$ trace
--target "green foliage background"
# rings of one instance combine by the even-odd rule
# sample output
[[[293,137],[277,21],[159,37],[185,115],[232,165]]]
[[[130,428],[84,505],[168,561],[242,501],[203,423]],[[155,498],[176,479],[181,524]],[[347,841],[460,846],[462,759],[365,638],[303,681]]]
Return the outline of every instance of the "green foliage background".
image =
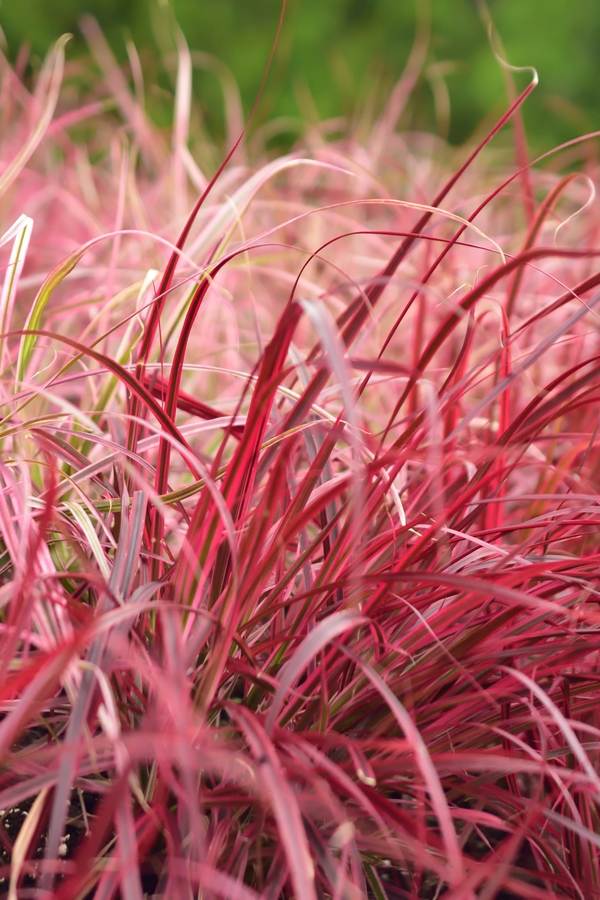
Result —
[[[414,35],[416,11],[424,12],[423,0],[290,0],[282,34],[258,120],[277,114],[329,117],[351,112],[374,97],[381,104],[406,63]],[[537,68],[541,83],[524,110],[529,142],[537,150],[547,149],[561,141],[600,127],[600,2],[594,0],[489,0],[489,7],[511,64]],[[502,71],[492,52],[475,0],[431,0],[431,40],[426,70],[413,99],[406,126],[444,131],[445,125],[436,114],[431,84],[436,72],[443,71],[451,103],[449,134],[451,141],[462,142],[487,116],[496,116],[507,101]],[[85,11],[97,17],[119,58],[125,59],[125,40],[128,35],[142,52],[164,38],[166,11],[159,12],[159,0],[0,0],[0,23],[6,36],[9,56],[14,58],[20,45],[28,40],[35,55],[42,57],[53,40],[67,30],[76,35],[70,54],[86,51],[78,31],[78,19]],[[281,0],[170,0],[170,4],[191,48],[215,54],[229,65],[241,88],[246,110],[250,108],[261,80],[278,19]],[[210,113],[217,118],[220,94],[213,77],[198,75],[197,87]],[[516,75],[517,86],[524,86],[527,75]]]

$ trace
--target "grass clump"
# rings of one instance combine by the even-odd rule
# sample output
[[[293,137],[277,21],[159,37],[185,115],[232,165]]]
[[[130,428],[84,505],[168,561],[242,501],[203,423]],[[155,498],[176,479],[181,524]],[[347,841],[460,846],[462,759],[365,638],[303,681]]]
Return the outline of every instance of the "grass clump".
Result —
[[[180,38],[172,131],[159,133],[113,60],[94,24],[85,30],[104,75],[80,98],[84,74],[65,66],[63,42],[54,47],[32,93],[4,62],[2,89],[3,288],[1,297],[0,620],[0,876],[8,896],[139,900],[143,897],[352,898],[583,898],[600,897],[599,798],[598,400],[600,396],[596,161],[584,140],[521,172],[492,158],[487,143],[518,110],[532,83],[479,145],[454,151],[432,138],[395,132],[402,90],[363,140],[325,141],[328,125],[312,126],[294,151],[270,161],[243,137],[214,177],[208,174],[213,149],[193,154],[192,59]]]

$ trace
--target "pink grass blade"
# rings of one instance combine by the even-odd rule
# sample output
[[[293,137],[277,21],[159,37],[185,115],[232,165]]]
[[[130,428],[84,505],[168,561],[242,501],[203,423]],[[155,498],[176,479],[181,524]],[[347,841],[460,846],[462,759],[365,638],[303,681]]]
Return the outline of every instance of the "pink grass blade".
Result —
[[[34,127],[17,154],[0,177],[0,197],[4,194],[15,181],[40,143],[51,121],[57,103],[62,82],[65,60],[65,48],[71,35],[63,35],[56,42],[44,63],[40,76],[38,87],[40,109]]]
[[[154,340],[163,309],[166,295],[171,287],[176,267],[179,260],[178,254],[174,253],[171,257],[163,275],[157,295],[157,302],[152,310],[139,352],[139,360],[140,370],[137,377],[142,377],[144,373],[144,367]],[[177,250],[181,251],[185,245],[193,224],[200,210],[243,139],[248,126],[248,122],[245,127],[199,198],[189,216],[176,244]],[[281,10],[276,33],[269,58],[257,96],[248,121],[252,118],[260,100],[278,41],[285,13],[287,0],[282,0]]]
[[[133,127],[141,152],[150,160],[152,165],[159,166],[165,158],[165,153],[159,133],[151,128],[143,111],[132,96],[124,76],[115,59],[111,49],[95,18],[87,13],[81,19],[79,24],[82,32],[87,41],[103,72],[111,93],[117,101],[125,118]]]
[[[332,614],[318,624],[295,651],[279,674],[279,684],[270,706],[265,722],[265,731],[270,735],[274,728],[282,707],[286,694],[312,659],[330,642],[344,632],[368,623],[366,616],[347,610]]]
[[[398,699],[373,668],[347,648],[340,645],[340,649],[353,660],[361,668],[365,675],[384,699],[397,722],[411,744],[418,767],[422,775],[446,845],[449,885],[454,886],[460,883],[464,876],[464,865],[462,852],[459,845],[445,795],[437,772],[424,741],[410,716]]]
[[[314,880],[314,868],[298,804],[272,742],[256,718],[243,708],[232,704],[231,712],[239,721],[255,759],[262,783],[271,803],[279,826],[282,844],[289,864],[293,886],[297,896],[311,900],[316,900]]]
[[[66,336],[42,330],[23,330],[18,334],[34,339],[38,337],[46,337],[75,349],[81,357],[90,357],[101,364],[114,373],[117,377],[146,408],[150,410],[163,427],[166,432],[188,451],[186,455],[187,460],[193,457],[186,440],[148,390],[124,367],[108,356],[88,346],[85,346]]]
[[[78,758],[82,750],[81,743],[97,680],[101,676],[108,635],[103,633],[93,639],[86,657],[86,663],[64,739],[63,752],[57,772],[57,785],[52,805],[45,854],[47,860],[57,859],[59,846],[66,822],[68,798],[73,786]],[[130,514],[127,494],[122,499],[119,539],[107,590],[97,608],[99,614],[112,608],[114,595],[123,600],[130,587],[134,569],[138,565],[144,521],[145,498],[142,492],[136,492]],[[133,898],[141,897],[136,875],[132,868],[132,853],[131,832],[133,827],[130,809],[119,805],[119,832],[123,842],[123,850],[127,864],[123,873]]]

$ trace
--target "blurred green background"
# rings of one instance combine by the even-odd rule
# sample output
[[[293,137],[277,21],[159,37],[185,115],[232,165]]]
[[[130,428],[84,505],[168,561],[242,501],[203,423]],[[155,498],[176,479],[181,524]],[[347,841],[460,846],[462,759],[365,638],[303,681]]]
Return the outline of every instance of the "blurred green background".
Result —
[[[417,16],[425,17],[427,0],[290,0],[273,67],[258,116],[258,123],[274,115],[301,115],[306,118],[345,116],[371,103],[380,108],[407,61],[414,36]],[[600,127],[600,0],[489,0],[488,7],[512,65],[535,66],[541,83],[525,106],[524,115],[530,147],[543,151],[560,142]],[[491,49],[477,0],[431,0],[431,34],[426,64],[402,125],[437,131],[456,143],[463,141],[485,120],[495,119],[507,105],[503,72]],[[6,38],[9,58],[14,59],[22,43],[29,42],[35,61],[63,31],[77,35],[69,54],[85,53],[85,43],[78,31],[78,19],[85,11],[96,17],[120,60],[126,59],[125,41],[132,38],[146,62],[164,36],[167,12],[158,8],[169,0],[0,0],[0,22]],[[226,62],[240,85],[246,113],[250,108],[260,83],[279,16],[280,0],[170,0],[170,6],[191,48],[214,54]],[[210,116],[218,123],[220,92],[213,76],[198,74],[195,86]],[[527,83],[527,74],[514,75],[519,89]]]

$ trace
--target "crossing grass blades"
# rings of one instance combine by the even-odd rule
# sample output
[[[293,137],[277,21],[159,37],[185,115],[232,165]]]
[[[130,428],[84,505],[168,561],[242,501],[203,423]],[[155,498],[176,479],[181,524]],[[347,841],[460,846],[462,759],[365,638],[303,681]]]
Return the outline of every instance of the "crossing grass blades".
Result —
[[[484,139],[457,150],[432,137],[397,130],[401,96],[416,75],[416,53],[385,111],[366,131],[350,121],[337,141],[326,139],[332,123],[310,124],[289,154],[269,159],[259,132],[245,136],[234,88],[226,88],[226,145],[220,167],[190,89],[195,58],[176,31],[177,54],[163,65],[173,84],[173,126],[167,133],[152,123],[134,50],[128,76],[119,69],[93,20],[83,24],[95,63],[67,63],[59,40],[31,87],[22,74],[27,59],[1,65],[2,230],[0,489],[0,880],[8,898],[171,898],[444,900],[589,900],[600,895],[600,726],[599,231],[596,144],[590,135],[520,168],[495,134],[518,115],[533,80]]]

